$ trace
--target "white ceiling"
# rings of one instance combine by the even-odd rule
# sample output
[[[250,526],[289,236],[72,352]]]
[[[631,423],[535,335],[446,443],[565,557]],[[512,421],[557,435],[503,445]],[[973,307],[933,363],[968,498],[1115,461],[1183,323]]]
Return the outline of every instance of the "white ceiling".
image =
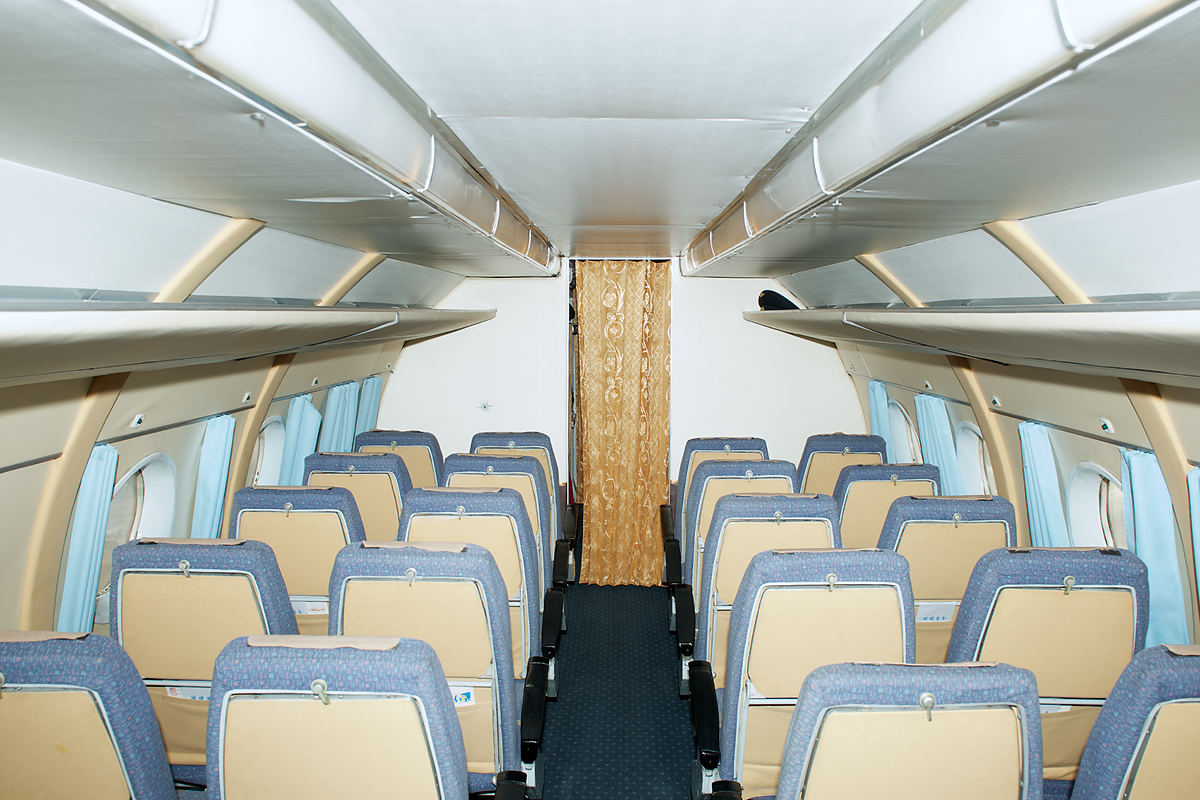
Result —
[[[842,82],[918,4],[918,0],[817,0],[809,2],[690,0],[582,0],[575,2],[450,0],[382,3],[375,0],[332,0],[337,7],[403,79],[457,135],[540,229],[565,253],[572,256],[674,256],[728,204]]]

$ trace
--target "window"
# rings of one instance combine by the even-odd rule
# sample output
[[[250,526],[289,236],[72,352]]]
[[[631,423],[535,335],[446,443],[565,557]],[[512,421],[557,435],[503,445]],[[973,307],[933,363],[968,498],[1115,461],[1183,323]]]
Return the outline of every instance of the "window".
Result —
[[[921,449],[916,429],[903,406],[897,400],[888,400],[889,423],[893,436],[896,452],[892,454],[892,463],[922,463]]]
[[[285,437],[285,425],[282,417],[277,415],[268,418],[262,425],[253,450],[250,461],[254,476],[250,482],[254,486],[274,486],[279,484]]]
[[[955,447],[966,494],[991,495],[995,494],[995,482],[985,441],[979,428],[972,423],[964,421],[955,425]]]
[[[1066,489],[1068,528],[1072,546],[1126,547],[1122,488],[1119,480],[1095,463],[1085,462],[1073,467],[1068,477]]]
[[[170,537],[174,521],[177,480],[176,466],[169,455],[160,452],[143,459],[116,482],[107,522],[104,546],[99,578],[95,624],[109,623],[109,597],[112,551],[117,546],[137,538]]]

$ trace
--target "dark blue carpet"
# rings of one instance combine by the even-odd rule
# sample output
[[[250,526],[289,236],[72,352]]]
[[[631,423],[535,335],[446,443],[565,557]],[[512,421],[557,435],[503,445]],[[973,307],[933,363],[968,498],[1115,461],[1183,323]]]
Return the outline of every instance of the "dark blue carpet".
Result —
[[[559,658],[559,699],[548,704],[544,734],[545,800],[597,800],[624,797],[645,800],[689,800],[689,770],[694,750],[688,702],[678,697],[678,664],[674,640],[667,628],[669,602],[666,587],[608,587],[579,584],[567,589],[569,631],[561,639]]]

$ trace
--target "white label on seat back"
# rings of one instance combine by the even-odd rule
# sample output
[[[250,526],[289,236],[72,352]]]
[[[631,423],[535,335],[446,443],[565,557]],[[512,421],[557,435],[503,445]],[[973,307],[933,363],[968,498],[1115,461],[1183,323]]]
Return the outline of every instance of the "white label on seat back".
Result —
[[[311,614],[329,614],[328,599],[322,599],[316,600],[304,598],[292,598],[290,602],[294,613],[298,615]]]
[[[957,603],[953,601],[945,602],[917,602],[916,607],[916,623],[940,622],[949,622],[954,620]]]
[[[191,700],[208,701],[210,698],[210,687],[202,686],[183,686],[171,685],[163,687],[167,696],[177,698]]]
[[[462,687],[452,686],[451,691],[453,703],[455,707],[471,706],[476,704],[475,693],[473,687]]]

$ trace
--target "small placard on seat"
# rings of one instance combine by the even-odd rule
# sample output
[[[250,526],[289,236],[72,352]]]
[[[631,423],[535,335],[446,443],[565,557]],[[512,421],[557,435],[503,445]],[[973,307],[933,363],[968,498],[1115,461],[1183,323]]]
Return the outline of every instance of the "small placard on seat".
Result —
[[[143,538],[135,540],[138,545],[177,544],[193,545],[216,546],[239,546],[243,544],[245,540],[239,539],[211,538]]]
[[[253,647],[280,647],[298,649],[324,649],[351,648],[361,650],[390,650],[398,646],[401,637],[363,636],[326,636],[252,635],[247,637],[247,645]]]
[[[0,631],[0,642],[22,643],[27,642],[38,642],[63,639],[77,640],[92,634],[88,632],[48,631],[23,631],[15,630],[9,631]]]
[[[365,549],[390,549],[413,548],[430,551],[451,552],[466,552],[466,544],[461,542],[422,542],[400,541],[365,541],[360,544]]]
[[[1189,657],[1194,656],[1200,656],[1200,645],[1164,645],[1168,652],[1175,656]]]

